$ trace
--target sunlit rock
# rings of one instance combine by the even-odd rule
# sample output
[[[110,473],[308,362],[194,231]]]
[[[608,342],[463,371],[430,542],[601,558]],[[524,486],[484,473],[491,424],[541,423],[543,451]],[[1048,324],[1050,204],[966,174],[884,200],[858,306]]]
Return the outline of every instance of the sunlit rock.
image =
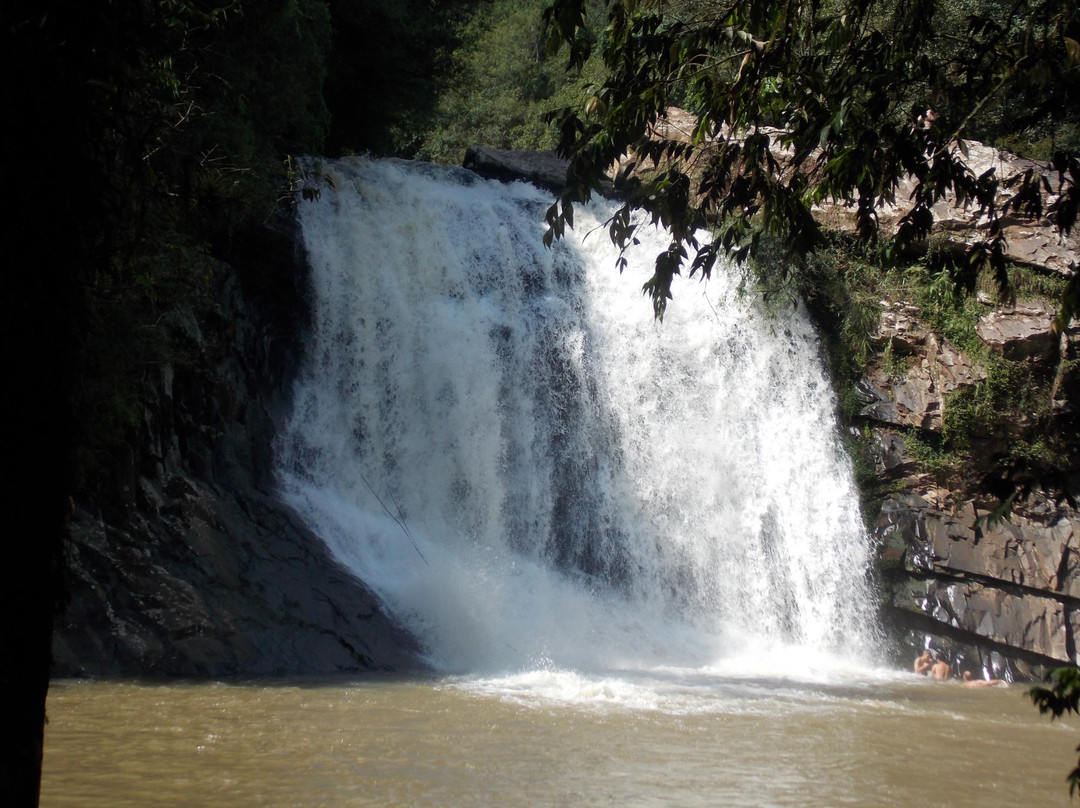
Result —
[[[946,397],[961,387],[971,385],[985,376],[984,371],[973,364],[967,355],[947,341],[902,320],[894,321],[899,343],[909,351],[920,350],[913,360],[901,373],[892,368],[876,367],[863,387],[873,400],[861,411],[863,416],[891,425],[933,431],[941,431]],[[879,339],[889,342],[895,335],[884,327],[879,332]]]
[[[1046,359],[1052,357],[1057,347],[1058,336],[1051,330],[1055,312],[1046,304],[1035,302],[1026,302],[1007,309],[1000,309],[984,316],[975,328],[979,337],[996,351],[1009,360]]]

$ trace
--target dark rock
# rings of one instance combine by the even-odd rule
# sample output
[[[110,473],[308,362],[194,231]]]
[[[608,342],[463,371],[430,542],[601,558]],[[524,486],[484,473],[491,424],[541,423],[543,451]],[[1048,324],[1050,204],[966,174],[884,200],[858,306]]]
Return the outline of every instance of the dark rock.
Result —
[[[1022,648],[1053,659],[1074,663],[1078,662],[1069,652],[1071,641],[1065,606],[1056,600],[1032,595],[1020,596],[1000,589],[973,582],[948,583],[934,580],[927,585],[928,608],[935,619],[1005,645]]]
[[[909,569],[930,569],[932,556],[926,536],[925,515],[930,505],[924,498],[913,494],[899,494],[888,498],[882,503],[874,532],[876,538],[894,547],[902,545],[906,548],[905,557],[905,567]]]
[[[901,555],[903,564],[883,565],[892,582],[888,604],[894,615],[919,614],[923,632],[942,633],[976,647],[988,642],[1003,653],[1015,652],[1052,661],[1076,663],[1075,632],[1080,558],[1076,545],[1080,531],[1080,519],[1073,509],[1036,498],[1015,510],[1010,521],[987,525],[972,500],[950,505],[950,491],[932,487],[920,495],[897,495],[884,501],[875,528],[883,562]]]
[[[174,338],[188,341],[192,361],[149,369],[142,385],[143,413],[130,455],[113,465],[114,482],[77,507],[68,552],[69,605],[56,622],[54,675],[174,675],[197,676],[319,674],[420,668],[415,640],[385,615],[376,596],[332,559],[326,547],[275,494],[273,447],[275,430],[289,410],[292,375],[297,368],[306,321],[302,269],[294,233],[286,226],[262,231],[240,250],[250,263],[223,270],[211,311],[179,310],[170,315]]]
[[[504,150],[478,146],[468,148],[462,166],[484,177],[506,182],[526,181],[555,193],[561,192],[566,186],[566,174],[569,162],[553,151]],[[603,179],[600,183],[600,194],[609,197],[617,197],[620,191],[611,180]]]
[[[880,474],[886,476],[899,476],[910,472],[914,467],[915,462],[906,452],[904,436],[890,429],[874,428],[872,432],[872,439],[869,449],[870,455],[876,471]]]
[[[895,402],[891,393],[891,385],[885,379],[885,386],[880,386],[870,379],[865,377],[858,382],[858,390],[866,402],[860,411],[861,416],[886,424],[901,424],[900,415]]]
[[[565,187],[566,179],[567,161],[552,151],[531,151],[495,149],[478,146],[468,148],[462,166],[483,176],[504,181],[524,180],[555,192],[561,191]]]

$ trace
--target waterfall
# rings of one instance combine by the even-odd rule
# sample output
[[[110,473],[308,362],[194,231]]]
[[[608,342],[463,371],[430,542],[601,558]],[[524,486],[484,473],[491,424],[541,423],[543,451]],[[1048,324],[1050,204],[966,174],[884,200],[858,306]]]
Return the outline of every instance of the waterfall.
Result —
[[[282,492],[341,562],[378,592],[388,610],[415,633],[436,668],[452,672],[519,670],[540,664],[587,670],[709,665],[743,654],[866,654],[873,634],[866,574],[870,552],[848,463],[838,442],[833,399],[811,325],[799,310],[768,313],[739,290],[736,274],[719,266],[708,283],[684,282],[661,325],[639,290],[667,236],[646,228],[621,277],[604,226],[606,208],[579,210],[575,231],[552,249],[542,247],[543,215],[551,197],[530,185],[489,182],[461,169],[353,157],[326,165],[334,186],[299,208],[312,273],[313,325],[290,419],[277,449]]]

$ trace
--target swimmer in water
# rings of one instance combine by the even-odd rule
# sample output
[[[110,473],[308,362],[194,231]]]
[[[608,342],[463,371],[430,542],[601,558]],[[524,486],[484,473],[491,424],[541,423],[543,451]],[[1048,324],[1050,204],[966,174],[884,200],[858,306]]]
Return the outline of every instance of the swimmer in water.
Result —
[[[1000,684],[1006,684],[1005,680],[997,679],[975,679],[971,671],[965,671],[963,674],[963,683],[965,687],[988,687]]]
[[[929,674],[932,679],[939,681],[945,681],[951,676],[951,666],[939,655],[930,670]]]
[[[915,659],[914,664],[914,672],[919,675],[927,675],[933,665],[933,661],[929,650],[925,650],[922,654]]]

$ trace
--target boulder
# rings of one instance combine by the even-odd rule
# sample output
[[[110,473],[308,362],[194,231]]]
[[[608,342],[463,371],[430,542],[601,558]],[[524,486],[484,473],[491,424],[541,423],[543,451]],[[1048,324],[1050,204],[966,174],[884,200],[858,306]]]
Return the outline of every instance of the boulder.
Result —
[[[467,149],[462,165],[467,168],[483,176],[504,181],[525,180],[554,192],[560,191],[566,184],[567,161],[551,151],[504,150],[478,146]]]
[[[77,508],[68,553],[69,607],[57,622],[54,644],[54,675],[286,675],[354,673],[373,670],[406,670],[419,668],[415,643],[382,612],[379,602],[364,585],[334,561],[318,537],[275,498],[250,491],[224,495],[196,479],[169,479],[166,484],[185,493],[166,495],[154,481],[143,479],[141,488],[151,488],[165,507],[157,510],[144,498],[137,518],[122,526]]]

